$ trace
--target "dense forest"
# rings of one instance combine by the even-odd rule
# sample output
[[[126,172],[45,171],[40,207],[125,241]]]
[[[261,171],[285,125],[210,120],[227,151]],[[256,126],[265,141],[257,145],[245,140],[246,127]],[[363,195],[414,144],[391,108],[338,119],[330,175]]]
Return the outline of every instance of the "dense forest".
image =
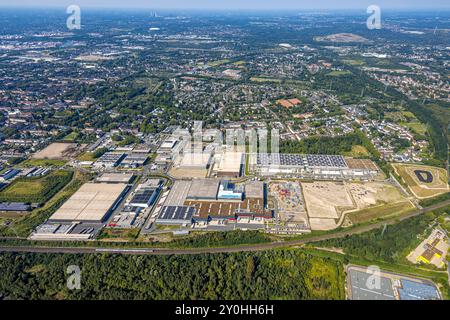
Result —
[[[335,260],[316,256],[297,250],[278,250],[253,253],[186,255],[170,256],[102,255],[45,254],[29,253],[25,254],[7,253],[0,253],[0,299],[246,299],[344,299],[344,277],[342,263]],[[66,272],[69,265],[77,265],[81,270],[81,288],[77,290],[69,290],[65,284],[69,276]]]
[[[280,142],[280,152],[285,153],[317,154],[336,154],[336,155],[351,151],[352,146],[362,144],[362,141],[359,135],[355,133],[343,136],[331,137],[326,136],[322,136],[312,137],[306,138],[300,141],[290,140],[285,140]]]

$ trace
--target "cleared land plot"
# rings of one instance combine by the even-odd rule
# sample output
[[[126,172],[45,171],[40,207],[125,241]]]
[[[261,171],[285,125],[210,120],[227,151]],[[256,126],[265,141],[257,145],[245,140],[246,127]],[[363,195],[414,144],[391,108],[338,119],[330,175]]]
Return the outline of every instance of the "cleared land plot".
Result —
[[[38,177],[28,178],[24,177],[15,180],[6,188],[0,192],[0,202],[14,202],[37,203],[45,203],[67,184],[72,178],[74,172],[68,171],[55,171],[42,177]]]
[[[369,182],[367,183],[347,183],[346,187],[352,196],[358,208],[366,208],[370,206],[386,204],[390,203],[403,202],[406,200],[402,195],[399,190],[392,185],[380,182]]]
[[[188,169],[176,168],[172,168],[169,172],[170,175],[174,177],[179,179],[186,178],[204,178],[208,175],[208,170],[204,169]]]
[[[354,207],[354,205],[350,195],[347,191],[342,183],[328,182],[315,182],[311,183],[302,183],[308,214],[310,218],[325,218],[338,219],[343,209],[349,209]]]
[[[269,189],[270,195],[276,199],[277,203],[278,212],[281,220],[289,222],[307,222],[308,218],[306,212],[306,208],[300,184],[298,182],[288,181],[280,181],[280,182],[269,183]]]
[[[415,196],[420,199],[432,197],[445,193],[450,191],[448,184],[448,176],[446,170],[442,168],[421,165],[403,164],[395,164],[391,164],[396,173],[397,173],[407,185],[408,187]],[[420,181],[419,177],[416,173],[416,171],[420,171],[429,172],[432,176],[432,182],[424,182]]]
[[[42,150],[33,155],[33,159],[67,159],[73,156],[77,153],[78,149],[77,148],[77,144],[73,143],[53,143],[48,146]]]
[[[311,183],[302,183],[305,200],[311,228],[313,230],[327,230],[336,229],[338,221],[343,211],[355,208],[355,206],[350,194],[346,189],[343,183],[329,182],[315,182]]]
[[[336,219],[318,218],[309,218],[310,228],[313,230],[332,230],[337,228],[338,226],[337,221]]]
[[[386,218],[391,216],[404,214],[416,208],[401,194],[399,190],[392,185],[380,182],[371,182],[367,183],[349,183],[345,186],[352,196],[359,210],[347,213],[351,222],[355,224],[364,222],[380,218]]]

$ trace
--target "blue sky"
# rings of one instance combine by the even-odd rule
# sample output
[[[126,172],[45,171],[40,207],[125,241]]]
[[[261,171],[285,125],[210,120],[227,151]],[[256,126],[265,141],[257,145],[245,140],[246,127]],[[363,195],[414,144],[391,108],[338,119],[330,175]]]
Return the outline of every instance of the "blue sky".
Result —
[[[17,1],[11,0],[0,0],[0,6],[35,7],[62,6],[66,7],[71,4],[76,4],[82,7],[101,7],[144,8],[190,9],[242,9],[265,10],[306,9],[363,9],[373,4],[378,5],[382,8],[389,9],[397,8],[406,9],[450,9],[450,0],[342,0],[21,0]]]

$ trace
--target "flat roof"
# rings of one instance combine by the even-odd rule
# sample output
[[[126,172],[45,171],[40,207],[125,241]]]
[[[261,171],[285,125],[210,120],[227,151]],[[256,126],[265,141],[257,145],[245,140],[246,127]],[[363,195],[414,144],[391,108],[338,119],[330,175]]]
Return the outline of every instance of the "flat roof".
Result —
[[[368,287],[367,285],[369,277],[373,274],[353,269],[348,269],[350,285],[351,295],[351,300],[395,300],[395,297],[392,280],[386,277],[380,276],[380,288],[375,288],[372,286]]]
[[[177,144],[178,140],[172,139],[170,140],[166,140],[162,143],[160,148],[169,149],[171,149]]]
[[[115,184],[105,183],[86,183],[61,206],[50,218],[50,220],[69,221],[102,221],[112,207],[127,188],[127,184],[119,183]]]
[[[187,199],[195,200],[202,199],[206,199],[210,200],[212,199],[216,199],[219,188],[220,180],[212,179],[196,179],[198,180],[193,180],[191,186],[187,195]]]
[[[217,169],[217,171],[222,172],[234,172],[239,173],[241,169],[241,165],[243,164],[243,153],[241,152],[231,152],[227,151],[222,154],[222,156],[221,160]]]
[[[176,181],[175,181],[167,198],[165,202],[164,203],[165,206],[183,206],[190,188],[191,186],[191,181],[188,181],[178,180]]]
[[[145,188],[137,191],[136,192],[134,196],[130,202],[132,204],[149,204],[150,200],[154,197],[156,190],[154,189]]]
[[[264,198],[264,182],[260,181],[250,181],[245,184],[245,197],[248,198]]]
[[[132,180],[133,176],[133,174],[115,173],[105,173],[96,179],[97,182],[122,183],[128,183]]]
[[[260,216],[271,216],[271,211],[264,208],[264,199],[255,198],[247,199],[238,202],[222,201],[196,201],[186,200],[184,205],[193,207],[197,210],[195,216],[206,220],[208,217],[217,218],[234,218],[236,215],[241,216],[251,215]]]
[[[280,154],[258,153],[257,156],[257,165],[265,166],[272,165],[290,166],[311,167],[320,167],[347,168],[347,164],[343,156],[337,155],[331,155],[291,154]]]
[[[211,157],[211,153],[188,153],[183,156],[179,166],[182,167],[199,167],[206,168],[209,163],[210,165]]]
[[[157,220],[185,220],[190,222],[195,212],[195,208],[186,206],[164,206],[162,209],[160,214]]]

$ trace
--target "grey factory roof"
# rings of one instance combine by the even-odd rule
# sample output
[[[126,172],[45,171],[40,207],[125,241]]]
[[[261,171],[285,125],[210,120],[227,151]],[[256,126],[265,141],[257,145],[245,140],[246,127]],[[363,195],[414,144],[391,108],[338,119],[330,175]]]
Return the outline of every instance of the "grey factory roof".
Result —
[[[197,180],[193,180],[186,199],[194,200],[203,199],[215,199],[217,195],[219,187],[220,180],[210,179],[199,179]]]

